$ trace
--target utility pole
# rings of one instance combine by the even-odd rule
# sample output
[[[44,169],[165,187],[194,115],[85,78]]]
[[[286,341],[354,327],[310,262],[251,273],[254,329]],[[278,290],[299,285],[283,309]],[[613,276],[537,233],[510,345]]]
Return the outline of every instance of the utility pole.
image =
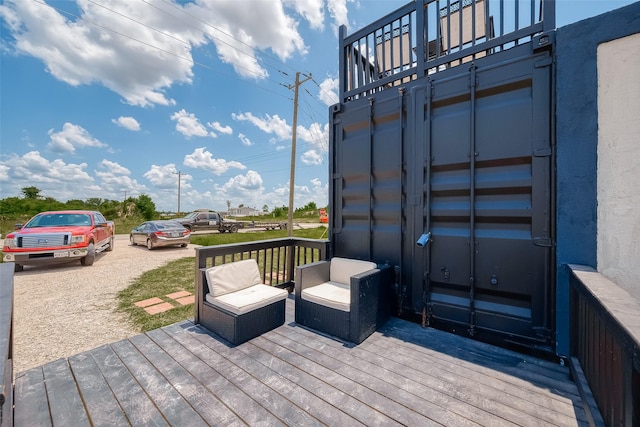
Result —
[[[297,121],[298,99],[299,86],[313,77],[310,73],[304,80],[300,81],[300,72],[296,72],[296,77],[295,84],[287,86],[290,89],[294,89],[294,107],[293,118],[292,141],[291,157],[289,198],[288,217],[287,227],[288,233],[288,237],[292,237],[293,225],[294,195],[295,179],[295,169],[296,147]]]
[[[181,177],[182,173],[179,171],[175,172],[172,173],[178,175],[178,210],[177,215],[180,216],[180,203],[181,195],[180,197],[181,183]]]

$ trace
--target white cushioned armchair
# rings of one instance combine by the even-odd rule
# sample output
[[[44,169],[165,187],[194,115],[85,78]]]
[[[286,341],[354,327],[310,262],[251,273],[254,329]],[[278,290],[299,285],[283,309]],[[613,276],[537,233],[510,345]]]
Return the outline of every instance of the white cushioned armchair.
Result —
[[[263,284],[255,258],[218,265],[207,269],[200,269],[203,289],[199,294],[204,296],[199,317],[200,324],[235,345],[239,344],[256,337],[283,324],[285,319],[285,304],[288,294],[286,290]]]
[[[374,262],[335,257],[328,261],[321,261],[297,267],[295,281],[295,319],[296,323],[356,344],[361,343],[388,319],[387,287],[391,269],[387,267],[380,269]]]

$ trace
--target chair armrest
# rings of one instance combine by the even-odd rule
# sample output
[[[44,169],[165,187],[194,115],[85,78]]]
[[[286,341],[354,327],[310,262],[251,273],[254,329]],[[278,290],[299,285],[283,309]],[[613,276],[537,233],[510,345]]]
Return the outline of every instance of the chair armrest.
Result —
[[[195,292],[194,297],[195,297],[194,318],[194,323],[199,324],[200,322],[200,316],[203,310],[203,306],[207,293],[209,293],[209,289],[206,276],[206,268],[200,268],[196,270]]]
[[[378,326],[380,307],[380,297],[383,292],[382,288],[384,285],[383,281],[384,275],[382,270],[377,268],[352,276],[350,284],[351,290],[350,333],[351,341],[358,344],[368,337]]]
[[[377,268],[352,276],[350,284],[351,290],[351,304],[352,308],[356,303],[356,306],[369,301],[376,303],[379,294],[380,286],[382,286],[382,270]]]
[[[302,290],[328,281],[330,276],[330,261],[318,261],[313,263],[303,265],[296,268],[295,277],[295,295],[298,300]]]

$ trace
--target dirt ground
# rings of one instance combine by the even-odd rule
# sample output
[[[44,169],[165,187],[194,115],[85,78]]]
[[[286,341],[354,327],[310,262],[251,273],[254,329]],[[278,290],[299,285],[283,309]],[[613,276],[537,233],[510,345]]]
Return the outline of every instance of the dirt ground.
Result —
[[[173,247],[161,248],[149,251],[143,246],[129,246],[128,235],[117,235],[113,252],[99,253],[93,266],[82,267],[79,261],[67,264],[43,266],[25,266],[24,271],[14,275],[14,372],[18,373],[36,366],[126,338],[137,333],[123,315],[115,312],[117,306],[116,295],[142,273],[159,267],[172,260],[195,255],[193,244],[186,248]]]

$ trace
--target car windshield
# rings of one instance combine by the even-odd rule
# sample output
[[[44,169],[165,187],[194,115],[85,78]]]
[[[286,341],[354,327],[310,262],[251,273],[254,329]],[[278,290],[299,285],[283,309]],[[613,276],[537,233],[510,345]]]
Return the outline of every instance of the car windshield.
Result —
[[[26,224],[25,228],[67,226],[90,226],[92,223],[90,214],[60,213],[49,213],[47,214],[40,214],[35,217]]]

